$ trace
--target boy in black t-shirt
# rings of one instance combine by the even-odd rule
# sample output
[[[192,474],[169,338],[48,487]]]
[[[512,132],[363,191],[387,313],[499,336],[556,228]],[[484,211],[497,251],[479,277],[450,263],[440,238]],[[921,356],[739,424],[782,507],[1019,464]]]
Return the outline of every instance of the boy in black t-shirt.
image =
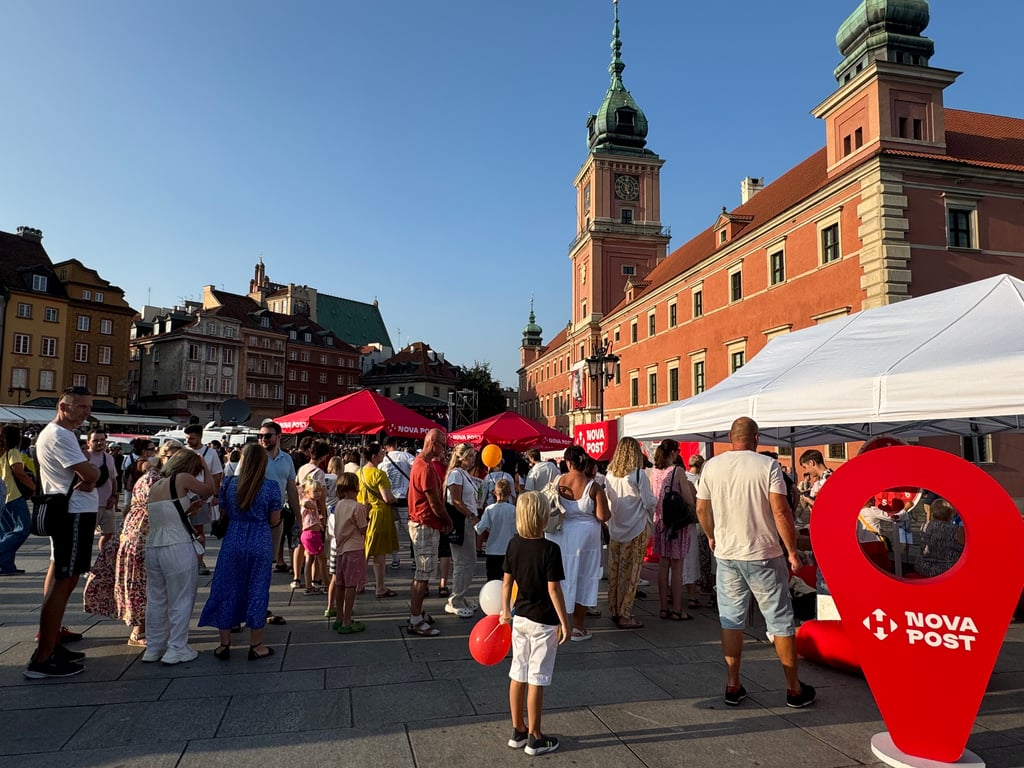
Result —
[[[569,639],[571,630],[560,583],[564,578],[560,547],[544,537],[549,514],[548,502],[539,492],[522,493],[516,503],[516,526],[518,533],[509,543],[504,562],[501,623],[512,623],[512,659],[509,694],[513,728],[508,747],[524,748],[527,754],[536,755],[557,750],[558,740],[541,732],[541,718],[544,686],[550,685],[557,646]],[[514,622],[511,613],[511,596],[513,581],[518,586]],[[523,716],[524,702],[527,710],[527,721]]]

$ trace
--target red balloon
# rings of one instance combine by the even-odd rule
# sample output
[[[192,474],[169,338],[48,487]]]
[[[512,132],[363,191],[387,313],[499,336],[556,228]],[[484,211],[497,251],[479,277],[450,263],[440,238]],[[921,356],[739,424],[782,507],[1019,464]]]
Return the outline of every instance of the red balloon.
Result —
[[[500,615],[495,614],[483,617],[474,627],[469,638],[469,649],[472,656],[478,663],[487,666],[495,665],[502,661],[511,649],[512,631],[510,624],[500,624]]]

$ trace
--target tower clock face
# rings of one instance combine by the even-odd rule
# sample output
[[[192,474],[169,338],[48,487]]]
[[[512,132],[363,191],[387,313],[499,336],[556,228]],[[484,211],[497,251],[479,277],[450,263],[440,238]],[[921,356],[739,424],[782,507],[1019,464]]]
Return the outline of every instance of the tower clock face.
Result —
[[[639,183],[637,177],[630,175],[617,175],[614,184],[616,197],[621,200],[627,200],[632,201],[638,199],[639,191]]]

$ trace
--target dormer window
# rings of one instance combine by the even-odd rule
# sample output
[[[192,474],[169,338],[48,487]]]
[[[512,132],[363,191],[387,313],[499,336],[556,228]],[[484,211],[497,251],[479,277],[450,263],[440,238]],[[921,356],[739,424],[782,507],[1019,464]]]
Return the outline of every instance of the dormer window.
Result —
[[[48,280],[46,276],[37,274],[32,276],[32,291],[45,292],[47,291]]]
[[[616,111],[616,118],[617,126],[620,131],[624,129],[633,129],[635,125],[635,112],[631,109],[625,108],[621,108]]]
[[[260,326],[263,328],[270,328],[270,321],[268,317],[260,317]]]
[[[325,340],[327,346],[333,346],[334,344],[334,338],[331,336],[327,336]]]
[[[297,340],[297,332],[293,330],[289,330],[289,339],[293,341]]]
[[[304,341],[308,343],[312,341],[312,336],[310,332],[305,332],[304,335]]]

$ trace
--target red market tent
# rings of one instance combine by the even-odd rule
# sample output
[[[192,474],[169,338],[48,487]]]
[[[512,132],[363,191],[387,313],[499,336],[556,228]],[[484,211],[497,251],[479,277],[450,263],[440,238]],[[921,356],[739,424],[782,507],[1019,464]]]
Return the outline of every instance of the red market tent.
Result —
[[[486,444],[493,444],[516,451],[523,451],[534,447],[540,450],[556,450],[564,448],[574,443],[572,437],[513,412],[508,411],[448,433],[448,444],[469,443],[478,448]]]
[[[390,435],[398,435],[413,438],[422,438],[432,429],[439,429],[440,425],[371,390],[361,390],[328,402],[312,406],[283,416],[276,420],[281,426],[283,432],[291,434],[308,430],[325,433],[370,434],[383,431]]]

